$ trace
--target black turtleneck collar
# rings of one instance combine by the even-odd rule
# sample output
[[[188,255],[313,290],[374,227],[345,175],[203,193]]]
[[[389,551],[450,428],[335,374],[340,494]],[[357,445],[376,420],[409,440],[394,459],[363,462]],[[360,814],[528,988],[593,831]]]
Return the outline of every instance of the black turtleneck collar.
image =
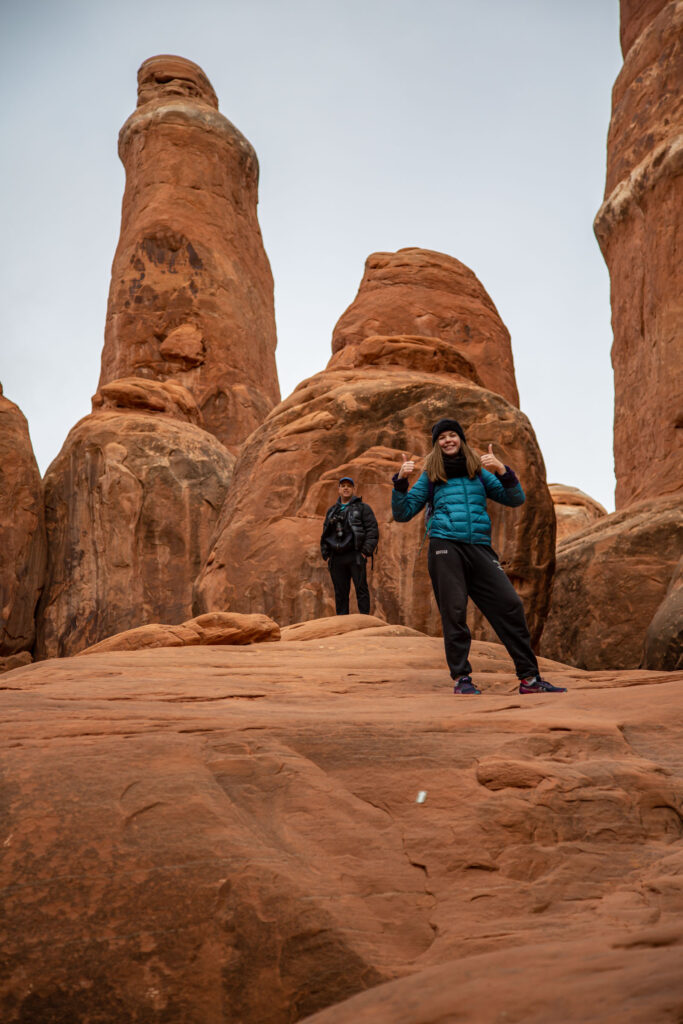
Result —
[[[466,459],[464,454],[461,452],[452,456],[444,454],[443,459],[445,469],[447,478],[460,477],[467,475]]]

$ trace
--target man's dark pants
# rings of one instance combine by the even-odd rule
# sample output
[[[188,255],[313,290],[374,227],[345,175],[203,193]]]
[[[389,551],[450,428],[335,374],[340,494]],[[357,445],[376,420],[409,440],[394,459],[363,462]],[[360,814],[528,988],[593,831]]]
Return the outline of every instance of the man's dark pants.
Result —
[[[336,611],[338,615],[349,614],[349,600],[351,579],[354,583],[359,613],[370,614],[370,598],[366,575],[366,561],[360,552],[350,551],[332,555],[329,560],[328,565],[334,588]]]
[[[453,679],[470,674],[471,668],[468,658],[471,636],[466,620],[467,601],[469,596],[488,620],[513,660],[518,678],[525,678],[538,674],[538,663],[531,647],[529,634],[522,602],[501,566],[493,549],[488,546],[431,538],[429,548],[428,568],[442,621],[446,659]]]

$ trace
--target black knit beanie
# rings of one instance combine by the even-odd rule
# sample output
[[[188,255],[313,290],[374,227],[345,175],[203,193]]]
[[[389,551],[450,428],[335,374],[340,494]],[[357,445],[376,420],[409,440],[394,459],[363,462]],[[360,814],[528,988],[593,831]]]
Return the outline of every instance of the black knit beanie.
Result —
[[[457,433],[463,442],[466,442],[465,434],[461,426],[456,420],[444,418],[438,421],[432,428],[432,441],[435,445],[440,434],[447,431],[453,431]]]

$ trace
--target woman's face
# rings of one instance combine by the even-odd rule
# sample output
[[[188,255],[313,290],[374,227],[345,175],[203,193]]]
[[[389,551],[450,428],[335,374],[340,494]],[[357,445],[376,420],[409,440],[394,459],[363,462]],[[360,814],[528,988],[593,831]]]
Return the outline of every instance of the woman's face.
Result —
[[[455,431],[443,431],[438,437],[438,443],[441,448],[443,453],[450,456],[455,455],[460,451],[461,443],[461,438]]]

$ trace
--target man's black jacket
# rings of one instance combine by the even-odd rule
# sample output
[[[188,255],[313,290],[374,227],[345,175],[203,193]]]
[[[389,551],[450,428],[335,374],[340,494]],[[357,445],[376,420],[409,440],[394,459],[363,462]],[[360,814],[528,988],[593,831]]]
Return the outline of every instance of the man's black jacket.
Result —
[[[333,554],[356,550],[368,557],[373,553],[379,541],[379,528],[372,509],[357,496],[353,496],[343,512],[340,498],[328,510],[325,517],[320,543],[322,557],[327,560]]]

